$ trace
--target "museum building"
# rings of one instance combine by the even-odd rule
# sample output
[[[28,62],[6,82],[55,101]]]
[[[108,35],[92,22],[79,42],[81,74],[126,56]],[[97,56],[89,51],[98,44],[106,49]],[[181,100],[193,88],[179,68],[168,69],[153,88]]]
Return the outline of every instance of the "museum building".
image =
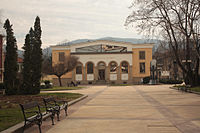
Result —
[[[64,45],[51,46],[52,52],[52,64],[53,66],[59,63],[64,62],[65,57],[70,55],[78,57],[79,61],[76,67],[73,71],[66,74],[62,76],[62,85],[66,85],[72,81],[81,84],[136,84],[142,81],[140,80],[146,76],[150,76],[150,63],[152,59],[152,52],[153,44],[150,43],[146,44],[138,44],[130,42],[126,42],[109,40],[94,40],[90,41],[75,43],[68,43]],[[53,83],[58,86],[58,79],[53,75]]]

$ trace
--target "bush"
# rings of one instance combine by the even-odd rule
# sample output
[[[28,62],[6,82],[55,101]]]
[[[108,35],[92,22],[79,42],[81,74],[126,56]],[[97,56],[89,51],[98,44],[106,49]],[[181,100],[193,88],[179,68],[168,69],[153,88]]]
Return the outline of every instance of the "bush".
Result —
[[[46,85],[40,85],[41,90],[42,89],[45,89],[46,87]]]
[[[182,80],[178,80],[168,79],[160,79],[159,82],[165,84],[180,84],[184,82]]]
[[[45,85],[50,84],[50,81],[48,80],[46,80],[44,81]]]
[[[149,83],[150,79],[149,75],[148,77],[144,77],[143,80],[144,85],[145,84]]]
[[[53,87],[52,86],[52,85],[49,80],[45,80],[43,84],[41,82],[41,86],[40,84],[41,89],[45,89]]]

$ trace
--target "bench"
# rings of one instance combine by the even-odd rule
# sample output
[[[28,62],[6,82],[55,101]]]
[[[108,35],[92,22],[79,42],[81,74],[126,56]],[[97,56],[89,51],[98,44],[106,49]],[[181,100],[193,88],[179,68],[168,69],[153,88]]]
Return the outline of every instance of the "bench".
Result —
[[[33,124],[37,124],[39,128],[39,132],[41,133],[42,117],[42,113],[41,113],[39,104],[36,102],[28,102],[30,103],[20,104],[19,104],[23,113],[24,118],[24,122],[23,131],[24,132],[26,126],[33,123]]]
[[[73,87],[71,86],[75,87],[79,85],[78,84],[73,82],[72,80],[69,84],[68,82],[68,87]]]
[[[54,119],[56,113],[57,116],[57,120],[59,121],[60,110],[63,109],[65,110],[65,113],[67,117],[68,102],[66,101],[59,101],[54,99],[54,97],[50,97],[48,98],[43,98],[44,103],[46,111],[46,113],[50,113],[51,114],[50,116],[52,121],[52,125],[54,125]],[[62,107],[58,104],[61,103],[62,103]]]

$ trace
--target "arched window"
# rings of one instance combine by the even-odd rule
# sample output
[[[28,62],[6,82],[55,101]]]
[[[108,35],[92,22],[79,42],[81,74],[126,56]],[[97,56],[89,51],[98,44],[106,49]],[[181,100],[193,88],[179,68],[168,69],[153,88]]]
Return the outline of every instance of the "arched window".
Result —
[[[82,64],[80,63],[78,63],[76,67],[76,74],[82,74]]]
[[[116,73],[117,71],[117,63],[115,62],[111,62],[110,65],[110,73]]]
[[[88,64],[87,62],[87,74],[93,74],[93,63],[89,62]]]
[[[125,61],[124,60],[121,64],[121,69],[122,73],[128,73],[128,63]]]
[[[100,62],[99,64],[98,62],[98,69],[106,69],[106,66],[104,62]]]

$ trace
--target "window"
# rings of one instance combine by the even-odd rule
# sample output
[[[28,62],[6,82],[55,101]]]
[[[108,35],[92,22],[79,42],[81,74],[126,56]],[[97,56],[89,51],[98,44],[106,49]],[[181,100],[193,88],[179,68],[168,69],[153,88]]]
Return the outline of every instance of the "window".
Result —
[[[145,51],[139,51],[139,58],[140,60],[144,60],[145,58]]]
[[[128,63],[124,61],[123,63],[122,61],[121,69],[122,73],[128,73]]]
[[[76,52],[86,53],[90,53],[105,52],[127,52],[127,47],[119,46],[104,44],[97,44],[99,45],[88,46],[84,47],[76,48]]]
[[[145,63],[140,63],[140,73],[145,73]]]
[[[101,62],[99,63],[98,64],[98,69],[105,69],[106,68],[105,63]]]
[[[89,62],[87,65],[87,74],[93,74],[93,63]]]
[[[82,64],[78,63],[78,65],[76,67],[76,74],[82,74]]]
[[[63,62],[65,58],[65,53],[63,52],[59,52],[59,61]]]
[[[110,65],[110,73],[116,73],[117,67],[117,66],[116,62],[111,62]]]

